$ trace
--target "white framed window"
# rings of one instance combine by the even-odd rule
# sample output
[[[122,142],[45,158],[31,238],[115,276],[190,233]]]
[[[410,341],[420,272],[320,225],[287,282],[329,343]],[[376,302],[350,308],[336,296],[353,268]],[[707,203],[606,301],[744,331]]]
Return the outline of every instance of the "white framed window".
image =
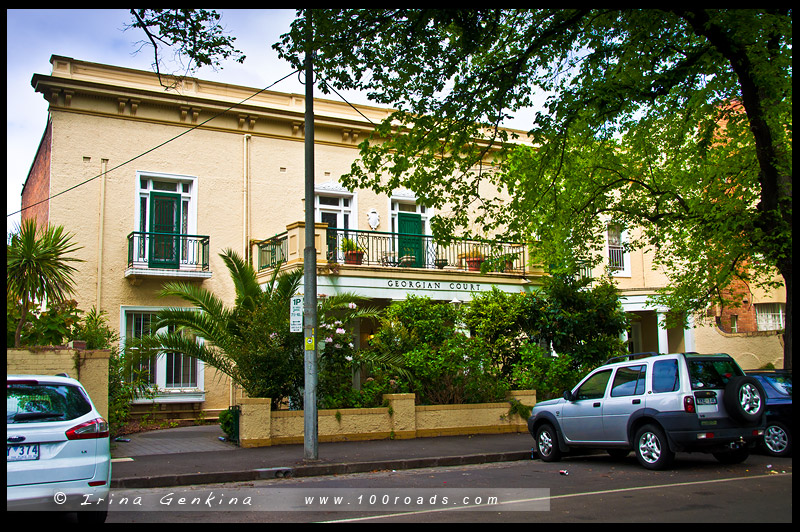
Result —
[[[314,218],[316,223],[327,223],[329,228],[348,229],[358,229],[355,213],[357,213],[357,195],[343,187],[335,180],[315,185],[314,212]]]
[[[132,262],[159,268],[178,268],[196,264],[197,245],[194,240],[180,237],[177,235],[197,235],[197,199],[198,179],[194,176],[153,172],[137,171],[136,178],[134,221],[134,238],[132,244]]]
[[[606,233],[607,253],[607,262],[609,269],[614,276],[628,277],[631,275],[630,264],[630,256],[624,247],[628,240],[628,236],[627,231],[619,224],[613,222],[608,224]]]
[[[405,222],[402,218],[410,219],[413,218],[418,218],[420,222],[419,234],[426,235],[430,235],[430,219],[432,215],[432,209],[429,209],[424,206],[417,203],[416,196],[411,193],[404,191],[396,192],[391,196],[389,207],[391,222],[391,233],[399,233],[407,231]],[[413,231],[412,234],[417,234],[417,231]]]
[[[183,394],[188,397],[190,401],[195,401],[201,396],[204,385],[204,365],[202,361],[189,356],[178,353],[165,353],[139,364],[138,370],[147,370],[150,384],[156,387],[160,394],[156,396],[155,402],[180,402]],[[154,331],[151,326],[160,307],[129,306],[122,306],[120,316],[120,344],[124,349],[126,338],[139,338]],[[166,329],[162,329],[154,332],[160,332]]]
[[[785,328],[785,303],[758,303],[754,305],[756,313],[757,331],[780,330]]]
[[[352,197],[328,195],[316,193],[315,196],[315,222],[327,223],[329,228],[346,229],[354,229],[353,225],[352,204]]]

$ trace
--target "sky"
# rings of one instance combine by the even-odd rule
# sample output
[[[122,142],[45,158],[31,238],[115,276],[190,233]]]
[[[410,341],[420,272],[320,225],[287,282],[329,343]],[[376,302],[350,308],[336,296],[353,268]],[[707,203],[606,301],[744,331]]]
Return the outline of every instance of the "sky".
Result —
[[[123,31],[132,18],[127,10],[59,10],[55,9],[21,10],[9,9],[7,15],[7,230],[11,232],[20,219],[19,214],[8,215],[20,210],[22,187],[29,171],[47,122],[48,108],[42,94],[36,93],[31,85],[33,74],[49,75],[51,71],[50,56],[59,55],[81,60],[151,71],[152,55],[149,48],[136,53],[144,34],[141,30],[131,29]],[[229,60],[217,73],[208,67],[200,70],[193,76],[203,79],[259,88],[263,88],[292,71],[288,63],[279,59],[272,46],[289,27],[295,16],[295,10],[221,10],[224,29],[236,38],[235,46],[247,56],[243,65]],[[304,89],[294,75],[272,88],[277,91],[303,93]],[[368,103],[364,100],[352,103]]]
[[[124,28],[131,22],[131,16],[126,9],[102,10],[68,10],[48,9],[28,10],[8,9],[7,17],[7,232],[12,231],[21,218],[17,211],[21,208],[21,191],[47,123],[48,109],[42,94],[36,93],[31,85],[33,74],[49,75],[51,71],[50,56],[58,55],[86,61],[151,71],[152,55],[150,47],[138,52],[139,44],[145,37],[141,30]],[[289,28],[295,17],[295,10],[234,10],[221,10],[223,27],[232,36],[236,37],[235,47],[247,55],[244,64],[226,60],[217,72],[207,66],[193,74],[197,78],[262,89],[291,72],[290,64],[279,59],[272,47]],[[304,88],[296,76],[291,76],[270,90],[304,94]],[[345,91],[342,95],[352,103],[369,103],[365,96]],[[333,93],[324,98],[336,98]],[[510,127],[519,127],[511,122]]]

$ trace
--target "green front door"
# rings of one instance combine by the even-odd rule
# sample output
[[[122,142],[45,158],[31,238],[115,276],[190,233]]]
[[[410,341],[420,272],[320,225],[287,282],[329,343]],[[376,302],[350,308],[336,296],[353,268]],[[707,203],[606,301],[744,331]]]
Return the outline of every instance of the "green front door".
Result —
[[[423,244],[423,240],[422,236],[423,232],[422,218],[420,214],[399,212],[397,216],[398,226],[398,257],[410,256],[414,256],[414,262],[409,266],[418,267],[422,267],[424,263]]]
[[[150,192],[150,227],[149,250],[149,268],[168,268],[175,269],[179,268],[180,248],[180,220],[181,196],[177,194],[172,194],[160,192]]]

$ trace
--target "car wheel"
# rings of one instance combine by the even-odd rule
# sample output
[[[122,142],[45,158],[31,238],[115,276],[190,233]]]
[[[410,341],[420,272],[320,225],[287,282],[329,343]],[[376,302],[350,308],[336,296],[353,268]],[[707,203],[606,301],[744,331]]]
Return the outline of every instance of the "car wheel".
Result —
[[[759,422],[766,407],[766,397],[763,389],[760,383],[754,377],[737,377],[730,380],[725,389],[725,393],[723,401],[729,415],[742,422],[749,423]]]
[[[787,426],[777,421],[768,422],[761,444],[764,451],[773,456],[779,457],[788,456],[791,452],[792,444],[791,433]]]
[[[749,456],[749,449],[745,448],[733,451],[720,453],[712,453],[715,458],[721,463],[726,464],[737,464],[742,462],[746,460]]]
[[[655,470],[660,470],[668,468],[674,459],[675,453],[669,449],[669,446],[664,432],[657,426],[648,424],[643,426],[637,431],[635,439],[635,452],[637,459],[642,466],[648,469]]]
[[[560,460],[561,456],[560,450],[558,446],[558,438],[555,430],[550,424],[544,424],[537,429],[536,436],[536,442],[539,456],[543,461],[550,462],[555,462]]]

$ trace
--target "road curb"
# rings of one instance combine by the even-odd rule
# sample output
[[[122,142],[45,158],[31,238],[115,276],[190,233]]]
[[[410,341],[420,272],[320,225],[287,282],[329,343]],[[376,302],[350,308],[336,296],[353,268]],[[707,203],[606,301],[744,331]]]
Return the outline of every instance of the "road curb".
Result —
[[[531,459],[531,451],[514,451],[509,452],[421,458],[367,461],[361,462],[307,464],[290,467],[272,467],[240,471],[206,472],[112,479],[110,487],[114,489],[154,488],[230,482],[240,482],[273,478],[306,477],[349,474],[385,470],[405,470],[432,467],[441,467],[524,460]]]

